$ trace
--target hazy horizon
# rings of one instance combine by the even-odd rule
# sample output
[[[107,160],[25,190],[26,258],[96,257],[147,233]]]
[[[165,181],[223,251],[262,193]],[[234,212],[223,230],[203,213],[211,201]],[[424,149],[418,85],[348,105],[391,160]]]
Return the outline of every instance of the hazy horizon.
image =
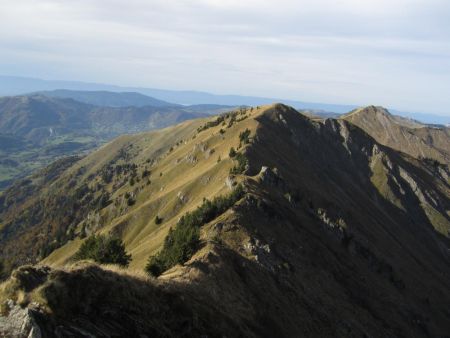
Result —
[[[63,0],[21,1],[4,0],[0,5],[0,42],[2,46],[0,57],[0,74],[49,80],[76,81],[111,84],[119,86],[201,91],[217,94],[232,94],[349,105],[380,105],[405,111],[420,112],[449,116],[450,60],[450,22],[448,18],[450,3],[442,0],[357,1],[345,0],[336,5],[335,1],[232,1],[204,0],[176,2],[131,0],[125,3],[120,1],[85,0],[77,2]]]

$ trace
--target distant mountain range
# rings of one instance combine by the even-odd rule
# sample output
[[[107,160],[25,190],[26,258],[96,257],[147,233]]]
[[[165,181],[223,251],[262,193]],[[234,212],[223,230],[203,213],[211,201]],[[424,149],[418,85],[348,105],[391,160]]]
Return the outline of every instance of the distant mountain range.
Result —
[[[77,101],[98,106],[119,107],[135,106],[136,107],[150,106],[155,107],[180,107],[180,105],[160,100],[135,92],[121,92],[99,91],[80,91],[61,89],[57,90],[36,92],[31,94],[34,95],[38,94],[44,96],[56,98],[70,98]]]
[[[270,104],[274,102],[282,102],[298,109],[320,111],[328,113],[334,113],[343,114],[359,107],[355,105],[347,105],[307,102],[275,98],[233,95],[220,95],[197,91],[181,91],[149,88],[131,87],[123,87],[105,84],[79,82],[73,81],[62,81],[46,80],[22,77],[0,76],[0,95],[20,95],[32,92],[50,91],[63,89],[75,91],[95,91],[124,92],[134,92],[150,96],[158,100],[184,105],[211,104],[234,106],[246,105],[251,106]],[[430,114],[402,112],[390,109],[393,113],[419,120],[425,123],[446,124],[450,124],[450,117]]]

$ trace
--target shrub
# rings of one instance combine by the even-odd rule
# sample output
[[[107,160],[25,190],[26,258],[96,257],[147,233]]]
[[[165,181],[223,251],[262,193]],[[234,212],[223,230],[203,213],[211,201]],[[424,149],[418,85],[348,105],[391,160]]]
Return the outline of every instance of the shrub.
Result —
[[[232,147],[231,147],[229,152],[229,156],[230,158],[234,158],[236,155],[237,154],[234,148]]]
[[[75,260],[90,259],[102,264],[117,264],[123,266],[128,266],[131,259],[131,255],[127,254],[125,250],[125,247],[121,239],[113,237],[101,235],[92,235],[84,241],[77,252],[73,257]]]
[[[241,132],[239,135],[240,142],[244,144],[248,144],[249,142],[250,131],[247,127],[247,129],[244,130],[246,131]]]
[[[114,173],[110,167],[106,167],[105,169],[104,167],[101,173],[102,180],[106,183],[111,183]]]
[[[200,132],[208,129],[212,127],[214,127],[224,122],[226,116],[222,115],[218,117],[217,118],[216,120],[207,122],[206,124],[202,126],[197,129],[197,132]]]
[[[230,174],[234,174],[235,175],[244,173],[245,170],[248,163],[248,161],[246,157],[242,154],[237,152],[234,159],[238,162],[237,163],[234,167],[230,169]]]
[[[98,200],[97,205],[97,209],[101,209],[107,206],[113,202],[110,200],[110,196],[108,192],[102,192],[102,193]]]
[[[4,279],[6,276],[5,265],[3,261],[3,260],[0,259],[0,280]]]
[[[155,224],[159,225],[160,224],[162,223],[163,219],[157,215],[155,217]]]
[[[170,229],[168,234],[165,239],[162,250],[157,254],[149,258],[147,265],[145,269],[148,273],[154,276],[158,276],[168,269],[178,264],[182,264],[191,258],[198,249],[200,242],[200,227],[214,219],[234,205],[244,194],[244,190],[241,184],[235,190],[226,197],[220,196],[215,198],[211,201],[204,199],[203,203],[197,209],[182,216],[178,222],[175,229]]]

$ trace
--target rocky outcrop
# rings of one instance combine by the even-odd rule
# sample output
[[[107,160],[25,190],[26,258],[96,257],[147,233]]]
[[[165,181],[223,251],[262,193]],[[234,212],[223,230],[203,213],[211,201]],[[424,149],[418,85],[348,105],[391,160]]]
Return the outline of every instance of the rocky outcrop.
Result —
[[[3,314],[0,314],[0,337],[23,338],[46,338],[42,335],[40,327],[37,324],[33,315],[33,312],[27,307],[23,308],[13,302],[12,300],[7,300],[2,306],[3,310]],[[30,305],[34,306],[35,304]]]
[[[279,187],[283,189],[285,188],[285,184],[284,180],[280,177],[277,169],[272,169],[266,166],[262,166],[259,175],[261,182],[266,185],[274,187]]]

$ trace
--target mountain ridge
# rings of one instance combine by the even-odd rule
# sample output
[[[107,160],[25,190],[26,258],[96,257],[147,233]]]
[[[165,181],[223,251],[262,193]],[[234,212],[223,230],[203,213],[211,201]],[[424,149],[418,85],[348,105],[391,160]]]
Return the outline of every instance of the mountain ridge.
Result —
[[[33,299],[41,299],[42,306],[36,311],[49,328],[57,325],[70,331],[77,328],[77,320],[83,322],[91,334],[108,334],[119,315],[115,310],[118,303],[91,292],[89,276],[93,275],[100,285],[120,278],[106,268],[83,266],[70,267],[71,258],[83,240],[81,232],[113,234],[122,238],[133,259],[127,272],[134,279],[147,263],[148,257],[158,253],[164,245],[168,234],[182,216],[217,196],[225,196],[241,183],[246,193],[235,204],[212,220],[199,226],[201,244],[190,257],[165,271],[157,278],[145,279],[144,284],[161,292],[170,289],[187,302],[200,320],[187,323],[184,334],[226,334],[256,336],[267,334],[274,336],[438,336],[448,332],[448,313],[450,264],[449,257],[450,204],[449,199],[448,171],[445,166],[435,166],[380,144],[360,128],[342,119],[313,120],[284,105],[277,104],[265,107],[241,109],[220,116],[191,121],[157,132],[123,136],[104,146],[97,153],[57,167],[56,179],[38,175],[2,195],[0,215],[3,221],[0,230],[2,236],[17,223],[26,228],[21,234],[22,243],[38,238],[43,231],[56,240],[59,226],[60,241],[40,263],[52,266],[33,289],[24,293]],[[49,209],[69,191],[78,191],[76,219],[30,213],[39,198]],[[136,312],[135,298],[118,289],[117,297],[124,297],[134,332],[145,335],[160,329],[162,322],[142,321],[145,312]],[[3,241],[1,257],[12,257],[12,251],[20,249]],[[82,295],[82,303],[92,305],[73,309],[70,304],[75,294]],[[170,319],[182,320],[184,311],[169,306]],[[96,205],[106,191],[111,202],[95,210],[89,205]],[[28,245],[20,255],[26,261],[28,253],[40,251]],[[129,327],[118,324],[113,329],[124,334]],[[27,214],[41,223],[24,223]],[[81,287],[73,290],[68,286],[78,281]],[[16,281],[25,278],[18,269]],[[10,242],[19,235],[9,232]],[[154,307],[162,306],[163,301],[155,300]],[[112,320],[100,314],[112,312]],[[218,322],[214,329],[206,322]],[[13,219],[12,210],[22,218]],[[156,215],[162,220],[158,225],[155,219]],[[47,170],[50,177],[55,170]]]
[[[401,118],[392,114],[386,109],[382,107],[368,106],[369,107],[360,108],[341,116],[340,119],[349,121],[363,129],[380,143],[409,154],[415,157],[429,158],[448,165],[450,162],[450,127],[442,126],[425,125],[412,120]]]

